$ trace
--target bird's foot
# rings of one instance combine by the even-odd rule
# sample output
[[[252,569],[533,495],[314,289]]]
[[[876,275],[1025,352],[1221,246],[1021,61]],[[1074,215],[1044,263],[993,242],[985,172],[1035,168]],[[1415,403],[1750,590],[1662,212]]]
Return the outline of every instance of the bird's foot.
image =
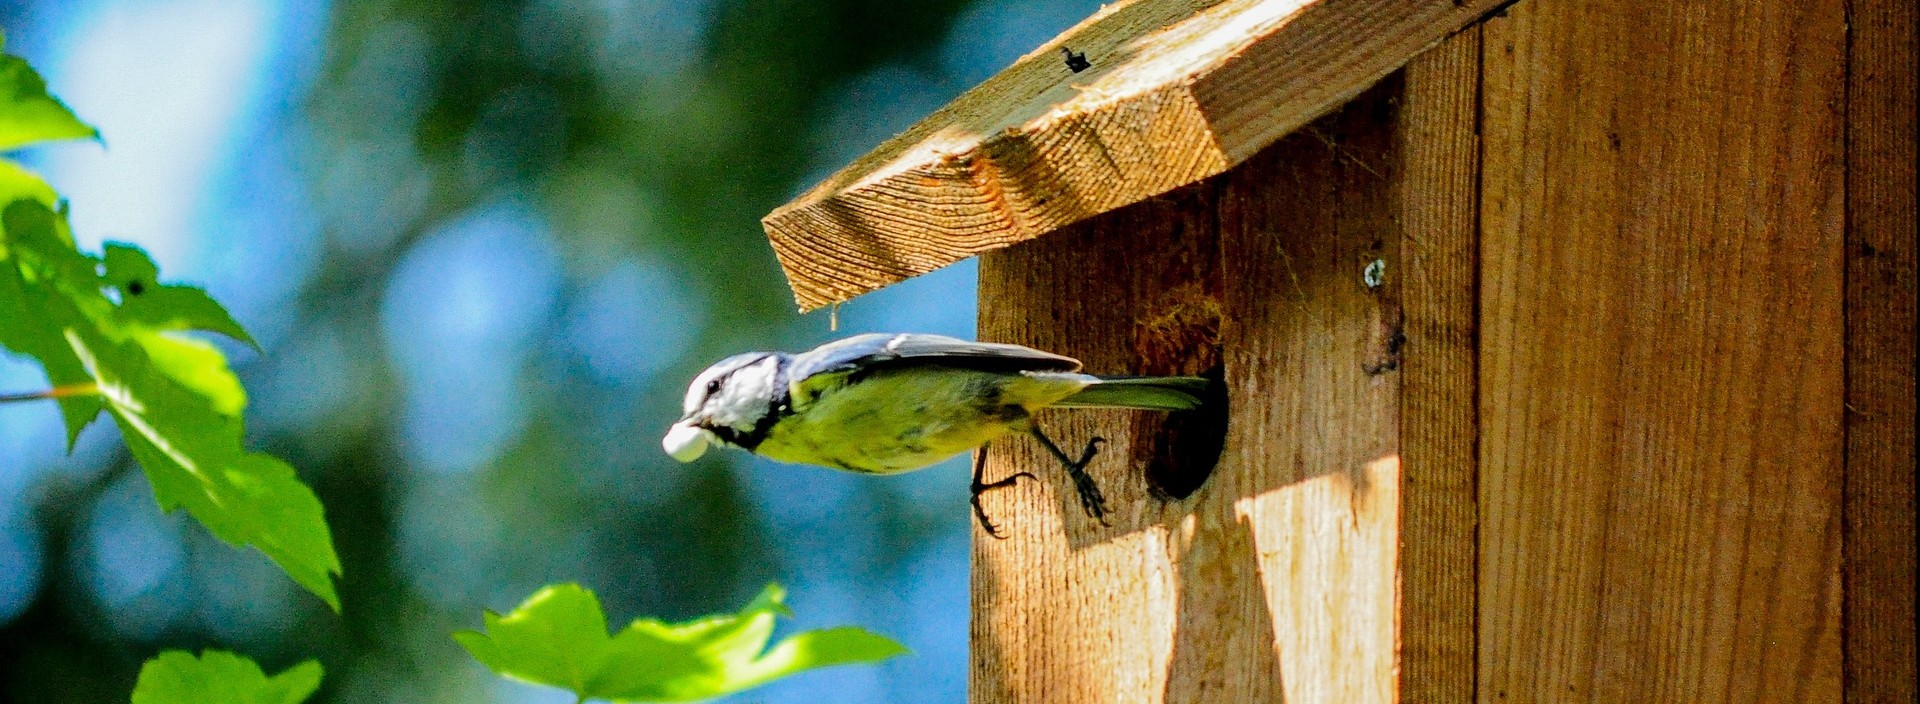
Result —
[[[1019,478],[1037,479],[1033,474],[1023,471],[994,482],[982,482],[987,450],[984,445],[976,455],[972,480],[970,486],[972,507],[975,515],[985,532],[996,539],[1006,539],[987,516],[981,504],[980,497],[989,490],[1014,486]]]
[[[1032,474],[1024,471],[1011,475],[1004,479],[989,483],[982,483],[976,479],[971,485],[971,504],[976,517],[987,534],[995,538],[1004,539],[1005,537],[991,521],[987,516],[981,504],[981,497],[985,492],[995,489],[1014,486],[1019,478],[1038,479]]]

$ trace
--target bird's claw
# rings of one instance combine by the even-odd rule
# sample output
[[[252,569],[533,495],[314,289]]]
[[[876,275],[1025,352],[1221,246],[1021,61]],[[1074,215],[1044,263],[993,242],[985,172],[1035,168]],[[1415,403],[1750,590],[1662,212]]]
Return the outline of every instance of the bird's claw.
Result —
[[[994,538],[1003,540],[1006,538],[988,518],[985,513],[979,501],[978,495],[975,495],[971,502],[973,510],[983,530],[989,535]]]
[[[975,473],[970,487],[971,495],[971,505],[976,516],[985,532],[996,539],[1005,539],[1005,537],[989,519],[986,514],[980,500],[981,495],[993,489],[1014,486],[1021,477],[1038,480],[1036,476],[1023,470],[998,481],[987,483],[981,481],[981,475],[984,465],[984,451],[982,451],[982,460],[976,463]]]

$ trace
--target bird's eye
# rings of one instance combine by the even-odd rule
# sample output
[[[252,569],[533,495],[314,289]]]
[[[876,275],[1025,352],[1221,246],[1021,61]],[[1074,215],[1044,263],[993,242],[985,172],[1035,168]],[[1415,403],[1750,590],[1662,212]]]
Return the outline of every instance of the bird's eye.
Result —
[[[708,382],[706,388],[707,395],[715,394],[721,387],[721,381],[717,379]]]

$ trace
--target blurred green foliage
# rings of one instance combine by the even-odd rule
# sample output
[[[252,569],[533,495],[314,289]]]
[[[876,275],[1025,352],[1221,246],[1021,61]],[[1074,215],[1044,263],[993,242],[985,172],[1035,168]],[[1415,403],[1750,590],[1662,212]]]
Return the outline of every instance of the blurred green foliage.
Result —
[[[300,704],[320,686],[323,670],[319,663],[312,661],[303,662],[277,675],[268,677],[257,664],[241,656],[221,651],[207,650],[197,657],[185,651],[166,651],[144,664],[131,697],[131,704]]]
[[[85,564],[94,510],[122,486],[132,458],[118,458],[104,471],[59,476],[38,489],[33,513],[48,566],[34,602],[0,629],[0,701],[123,702],[144,657],[164,647],[227,646],[279,666],[316,656],[331,672],[316,702],[477,701],[495,697],[444,634],[473,625],[474,606],[505,607],[541,583],[571,578],[593,585],[610,612],[689,616],[743,600],[784,568],[769,527],[731,457],[680,469],[658,458],[657,437],[693,369],[722,354],[820,335],[824,321],[798,319],[757,222],[822,168],[811,133],[830,116],[832,95],[849,81],[884,65],[924,66],[964,1],[893,3],[870,0],[718,0],[693,6],[706,15],[696,36],[671,46],[609,51],[615,26],[647,20],[608,15],[632,4],[521,0],[349,0],[331,6],[319,73],[302,100],[300,161],[319,205],[324,245],[313,273],[285,313],[294,319],[291,338],[239,371],[251,389],[297,346],[324,339],[341,350],[347,383],[317,415],[260,431],[249,441],[289,460],[324,502],[345,574],[337,583],[343,614],[276,594],[273,582],[227,580],[252,573],[189,532],[185,568],[158,596],[143,595],[111,612],[91,595]],[[528,421],[501,453],[454,481],[409,470],[395,421],[405,393],[377,338],[382,301],[405,255],[449,220],[504,196],[533,203],[553,228],[567,281],[591,280],[612,262],[639,252],[676,263],[705,315],[683,359],[637,388],[599,385],[537,358],[519,387]],[[874,559],[860,578],[877,578],[946,520],[965,526],[958,493],[944,514],[886,487],[862,485],[858,506],[890,539],[851,547]],[[415,513],[442,518],[444,534],[466,542],[449,552],[418,548],[407,531]],[[175,603],[202,604],[149,630],[124,625],[122,611],[164,611]]]
[[[44,80],[26,61],[17,56],[0,56],[0,151],[8,151],[36,143],[67,139],[98,138],[98,130],[76,118],[66,105],[48,93]],[[0,50],[5,48],[5,37],[0,33]]]
[[[643,617],[609,637],[606,618],[594,593],[573,583],[544,587],[507,615],[486,614],[486,632],[462,631],[453,635],[473,656],[495,672],[524,681],[567,689],[582,698],[626,702],[683,702],[710,699],[810,669],[842,664],[878,662],[908,652],[898,642],[852,626],[793,634],[768,650],[776,614],[791,615],[783,602],[785,590],[772,584],[738,613],[709,616],[674,625]]]

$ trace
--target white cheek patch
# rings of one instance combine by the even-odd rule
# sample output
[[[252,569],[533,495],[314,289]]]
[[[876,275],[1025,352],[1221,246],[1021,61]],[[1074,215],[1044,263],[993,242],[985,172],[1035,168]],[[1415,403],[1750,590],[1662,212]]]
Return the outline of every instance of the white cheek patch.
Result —
[[[779,362],[777,358],[769,357],[764,360],[734,372],[716,397],[707,399],[706,404],[711,419],[715,424],[738,428],[749,428],[754,426],[767,411],[769,402],[776,395],[774,387]]]

